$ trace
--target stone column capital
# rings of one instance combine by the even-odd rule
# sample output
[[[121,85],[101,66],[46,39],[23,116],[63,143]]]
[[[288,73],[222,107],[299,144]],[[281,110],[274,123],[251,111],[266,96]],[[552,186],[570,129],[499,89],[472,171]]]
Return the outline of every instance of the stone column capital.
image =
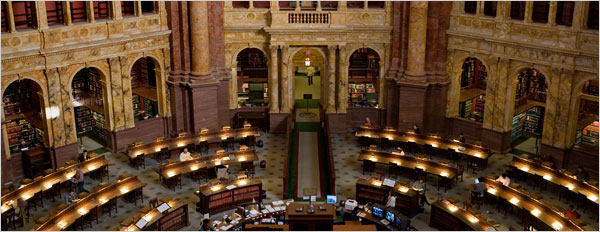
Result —
[[[271,52],[277,51],[279,47],[279,45],[270,45],[269,48]]]

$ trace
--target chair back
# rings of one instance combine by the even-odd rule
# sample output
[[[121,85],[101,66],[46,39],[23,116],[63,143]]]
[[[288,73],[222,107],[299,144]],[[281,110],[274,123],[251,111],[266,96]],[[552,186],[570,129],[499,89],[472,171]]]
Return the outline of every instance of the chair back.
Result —
[[[158,198],[152,198],[154,199],[150,199],[149,202],[149,206],[153,208],[159,207],[158,206]]]

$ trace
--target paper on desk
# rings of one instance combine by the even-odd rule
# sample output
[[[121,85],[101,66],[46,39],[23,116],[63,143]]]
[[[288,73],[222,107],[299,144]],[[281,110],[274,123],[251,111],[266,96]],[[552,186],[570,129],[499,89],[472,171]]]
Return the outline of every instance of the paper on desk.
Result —
[[[232,225],[228,225],[220,227],[221,230],[225,231],[232,227]]]
[[[261,212],[264,214],[266,214],[270,212],[266,209],[263,209]]]
[[[230,185],[225,188],[228,190],[230,190],[236,188],[236,186],[234,185]]]
[[[395,185],[395,181],[391,179],[385,178],[383,182],[383,185],[386,186],[394,187]]]
[[[260,212],[254,209],[249,212],[254,215],[258,215]]]
[[[281,200],[273,202],[274,205],[281,205],[285,203]]]
[[[272,208],[268,208],[270,209],[267,209],[269,213],[275,212],[276,211]]]

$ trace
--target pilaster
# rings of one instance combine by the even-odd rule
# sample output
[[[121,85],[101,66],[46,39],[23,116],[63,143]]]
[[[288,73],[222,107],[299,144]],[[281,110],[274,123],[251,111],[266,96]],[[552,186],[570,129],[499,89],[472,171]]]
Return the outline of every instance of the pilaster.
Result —
[[[414,2],[410,2],[410,12],[409,17],[410,17],[408,37],[408,54],[406,74],[412,77],[420,77],[425,75],[425,58],[426,46],[427,24],[427,16],[428,2],[420,1],[416,1]]]
[[[268,87],[269,85],[270,106],[269,104],[270,109],[270,113],[279,113],[279,102],[278,71],[278,45],[271,45],[270,48],[271,57],[270,61],[269,80]]]
[[[327,96],[327,100],[326,113],[334,113],[336,112],[335,107],[335,74],[336,70],[335,69],[335,65],[336,45],[328,45],[327,62],[327,92],[326,90]]]
[[[290,108],[291,108],[289,99],[292,94],[289,87],[290,81],[289,73],[288,69],[289,63],[289,46],[284,44],[281,48],[281,109],[280,113],[290,113]]]

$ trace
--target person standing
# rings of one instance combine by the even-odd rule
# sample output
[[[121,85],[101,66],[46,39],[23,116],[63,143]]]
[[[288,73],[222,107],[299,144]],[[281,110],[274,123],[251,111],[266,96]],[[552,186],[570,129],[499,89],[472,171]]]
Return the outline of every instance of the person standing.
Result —
[[[412,187],[415,191],[418,191],[421,197],[421,204],[425,204],[430,205],[425,195],[426,184],[424,183],[424,179],[421,178],[413,184]]]
[[[308,66],[306,70],[308,79],[308,84],[309,86],[313,84],[313,79],[314,71],[315,73],[314,67],[310,66]]]
[[[82,193],[80,192],[85,192],[89,193],[89,191],[85,190],[84,187],[84,175],[79,164],[77,164],[76,167],[76,173],[72,180],[74,182],[77,184],[77,194]]]

